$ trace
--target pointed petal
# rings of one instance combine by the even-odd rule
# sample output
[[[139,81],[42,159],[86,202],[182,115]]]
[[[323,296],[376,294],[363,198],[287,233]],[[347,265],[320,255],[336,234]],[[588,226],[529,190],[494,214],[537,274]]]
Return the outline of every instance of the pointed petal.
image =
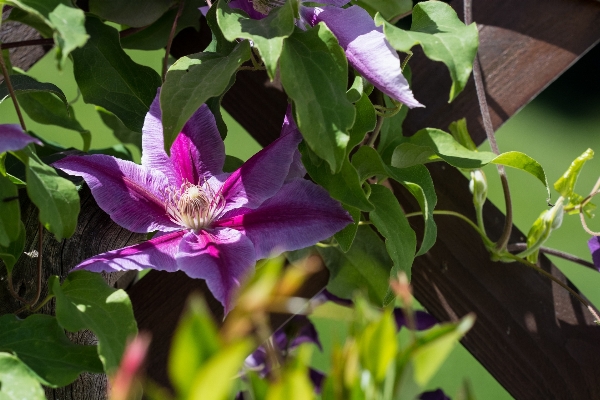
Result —
[[[221,192],[227,203],[224,212],[242,207],[254,209],[261,205],[265,200],[273,196],[282,186],[287,176],[299,143],[303,140],[297,130],[279,138],[256,154],[230,175],[223,185]]]
[[[241,214],[216,222],[221,226],[227,226],[243,231],[254,244],[257,259],[273,256],[282,252],[303,248],[314,244],[331,236],[353,221],[337,201],[333,200],[324,189],[307,180],[297,179],[284,185],[278,193],[255,210],[244,209]]]
[[[225,151],[224,144],[218,131],[214,117],[206,105],[202,105],[187,122],[171,147],[171,157],[169,158],[164,150],[164,142],[159,99],[160,90],[152,103],[144,123],[142,141],[142,165],[150,169],[157,169],[167,176],[171,185],[179,187],[186,180],[195,184],[200,183],[202,179],[215,175],[221,174],[225,158]]]
[[[232,298],[244,277],[252,271],[256,259],[253,244],[247,237],[240,232],[230,228],[223,228],[210,231],[202,231],[197,234],[190,232],[183,237],[176,257],[179,268],[192,278],[204,279],[213,296],[224,305],[225,313],[230,312],[232,305]]]
[[[42,142],[24,132],[18,124],[0,124],[0,153],[3,153],[7,151],[12,151],[19,150],[25,147],[30,143],[35,143],[42,146]]]
[[[377,88],[389,96],[405,104],[411,108],[424,106],[415,99],[406,79],[402,74],[400,67],[400,61],[396,52],[387,41],[381,27],[377,27],[368,13],[359,6],[352,6],[345,9],[333,7],[318,8],[301,7],[301,15],[312,27],[322,21],[323,21],[338,39],[340,45],[345,51],[349,64]]]
[[[111,272],[131,270],[140,270],[150,268],[163,271],[172,272],[178,271],[175,256],[178,250],[181,239],[186,231],[181,230],[176,232],[160,235],[146,242],[101,254],[86,260],[75,267],[74,270],[80,270],[84,269],[94,272]]]
[[[289,181],[296,178],[304,178],[307,172],[303,164],[302,165],[301,155],[298,149],[296,149],[293,155],[293,159],[287,176],[285,182]],[[289,134],[296,135],[301,135],[299,130],[293,118],[293,115],[291,105],[288,105],[281,132],[280,137],[285,136]]]
[[[119,225],[133,232],[145,233],[157,230],[162,231],[171,231],[182,229],[169,219],[165,210],[164,199],[168,186],[167,178],[158,170],[148,170],[137,164],[105,155],[88,155],[86,156],[69,156],[54,163],[53,166],[62,170],[69,174],[83,177],[89,186],[98,205]]]
[[[588,246],[592,255],[593,262],[597,270],[600,272],[600,236],[593,236],[588,242]]]
[[[414,315],[415,321],[415,328],[417,331],[426,330],[432,327],[439,322],[431,315],[426,312],[422,311],[415,311]],[[394,308],[393,313],[397,328],[399,330],[404,326],[408,326],[405,314],[402,308]]]

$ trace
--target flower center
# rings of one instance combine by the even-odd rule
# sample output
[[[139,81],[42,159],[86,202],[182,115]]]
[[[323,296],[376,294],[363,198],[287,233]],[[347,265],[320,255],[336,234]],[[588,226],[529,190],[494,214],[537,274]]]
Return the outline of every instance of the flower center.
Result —
[[[285,4],[285,0],[253,0],[252,2],[254,10],[262,14],[267,15],[268,15],[270,11],[274,8],[279,7]]]
[[[195,185],[185,181],[177,191],[173,191],[169,190],[167,194],[166,211],[172,221],[178,224],[196,232],[202,229],[209,227],[225,206],[225,201],[222,195],[215,193],[207,182],[202,185]]]

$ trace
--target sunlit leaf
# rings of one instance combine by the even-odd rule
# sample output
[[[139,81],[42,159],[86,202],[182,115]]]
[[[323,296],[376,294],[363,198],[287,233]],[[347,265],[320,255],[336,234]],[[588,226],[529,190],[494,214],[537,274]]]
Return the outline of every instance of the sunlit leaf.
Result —
[[[11,274],[15,264],[23,253],[25,244],[26,236],[26,230],[24,224],[19,220],[20,226],[18,231],[19,235],[15,240],[10,242],[7,246],[0,245],[0,258],[4,263],[8,274]]]
[[[579,174],[585,163],[593,158],[594,154],[593,149],[588,149],[574,160],[566,171],[554,184],[554,188],[565,198],[569,199],[573,196],[575,187]]]
[[[396,325],[391,315],[391,312],[386,312],[378,321],[372,322],[362,331],[359,337],[360,360],[362,365],[371,373],[376,382],[381,383],[385,377],[390,364],[395,357],[397,352]]]
[[[378,12],[387,20],[390,20],[410,12],[412,10],[413,6],[412,0],[356,0],[357,4],[364,8],[372,15]]]
[[[8,353],[0,352],[0,399],[5,400],[46,400],[45,393],[36,375],[20,360],[15,356]]]

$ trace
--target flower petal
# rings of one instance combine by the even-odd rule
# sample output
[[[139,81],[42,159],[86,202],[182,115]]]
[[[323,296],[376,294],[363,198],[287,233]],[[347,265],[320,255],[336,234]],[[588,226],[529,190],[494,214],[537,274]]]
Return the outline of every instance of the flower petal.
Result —
[[[296,129],[279,138],[253,156],[238,169],[229,176],[223,185],[221,193],[227,203],[223,213],[242,207],[254,209],[261,205],[264,201],[273,196],[282,186],[288,174],[299,144],[302,138]]]
[[[181,239],[185,232],[186,231],[182,230],[158,236],[146,242],[101,254],[88,259],[76,266],[73,270],[80,270],[84,269],[94,272],[112,272],[130,270],[141,270],[149,268],[162,271],[173,272],[177,271],[177,265],[175,257],[178,250]]]
[[[25,147],[30,143],[35,143],[39,145],[43,145],[41,141],[25,133],[18,124],[0,124],[0,153],[3,153],[7,151],[12,151],[19,150]]]
[[[142,138],[142,165],[149,169],[157,169],[167,176],[171,185],[179,187],[186,180],[195,184],[199,183],[203,177],[209,179],[209,176],[221,174],[225,158],[224,144],[218,131],[214,117],[206,105],[202,105],[192,116],[184,126],[181,133],[177,137],[171,148],[171,157],[169,158],[164,150],[164,142],[159,99],[160,88],[145,119]]]
[[[264,18],[268,16],[255,10],[253,6],[252,0],[233,0],[228,3],[230,8],[239,9],[247,13],[249,17],[253,19],[259,20]]]
[[[137,164],[105,155],[88,155],[86,156],[69,156],[54,163],[53,166],[62,170],[69,174],[83,177],[89,186],[98,205],[119,225],[133,232],[145,233],[157,230],[162,231],[170,231],[182,229],[178,225],[171,221],[165,211],[164,198],[168,184],[167,179],[159,170],[149,170]]]
[[[254,244],[257,259],[263,258],[279,254],[284,251],[295,250],[312,245],[331,236],[353,221],[337,201],[333,200],[324,189],[307,180],[297,179],[284,185],[278,193],[255,210],[244,209],[237,215],[216,222],[220,226],[227,226],[243,231]]]
[[[320,4],[329,5],[337,7],[341,7],[347,4],[351,0],[318,0],[312,2]]]
[[[359,6],[352,6],[345,9],[333,7],[316,8],[302,7],[300,11],[302,17],[312,26],[323,21],[338,39],[340,45],[345,51],[349,64],[354,68],[365,78],[385,94],[405,104],[411,108],[424,106],[415,99],[406,79],[402,74],[400,67],[400,61],[396,52],[387,41],[381,27],[377,27],[368,13]]]
[[[294,153],[292,162],[287,176],[285,182],[289,181],[296,178],[304,178],[307,172],[303,164],[302,165],[301,154],[297,148]],[[288,105],[281,132],[280,137],[285,136],[289,134],[296,135],[301,135],[299,130],[293,118],[293,115],[291,105]]]
[[[230,228],[223,228],[210,231],[201,231],[197,234],[189,231],[184,237],[180,244],[179,251],[176,256],[179,269],[185,272],[188,276],[205,280],[213,296],[224,305],[225,313],[230,312],[232,305],[232,298],[235,291],[244,277],[251,272],[256,260],[253,244],[247,237],[240,232]]]
[[[434,391],[423,392],[419,397],[419,400],[450,400],[450,398],[444,393],[442,389],[438,389]]]
[[[588,246],[592,255],[593,262],[597,270],[600,272],[600,236],[593,236],[588,242]]]
[[[415,323],[415,327],[416,331],[427,330],[439,322],[431,315],[426,312],[422,311],[415,311],[414,314]],[[399,331],[403,326],[408,326],[405,314],[402,308],[395,308],[393,311],[394,318]]]

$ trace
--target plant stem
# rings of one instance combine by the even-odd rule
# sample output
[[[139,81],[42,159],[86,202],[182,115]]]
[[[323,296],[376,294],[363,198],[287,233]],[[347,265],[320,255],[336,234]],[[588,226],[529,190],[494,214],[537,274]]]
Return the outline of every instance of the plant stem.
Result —
[[[483,84],[481,69],[477,54],[473,66],[473,76],[484,127],[489,144],[492,152],[498,155],[500,154],[498,146],[495,137],[493,127],[490,116],[489,107],[487,103],[485,91]],[[505,201],[506,215],[504,227],[502,234],[496,245],[496,249],[500,251],[504,250],[509,240],[512,229],[512,221],[513,217],[511,196],[506,173],[504,166],[497,164],[496,166],[501,180]],[[472,24],[472,13],[471,0],[464,0],[464,21],[466,25]]]
[[[4,78],[4,82],[5,82],[11,98],[13,102],[15,110],[19,119],[20,124],[23,131],[26,131],[26,126],[19,106],[18,101],[11,82],[6,65],[4,61],[4,57],[0,53],[0,68],[2,69],[2,73]]]
[[[444,215],[453,216],[461,219],[469,224],[483,239],[486,246],[490,246],[493,244],[481,229],[477,225],[464,215],[457,212],[446,210],[434,210],[432,215]],[[404,215],[408,218],[417,216],[421,216],[424,214],[421,212],[412,212]]]
[[[538,250],[542,253],[551,255],[559,257],[564,259],[584,266],[589,268],[596,269],[595,265],[588,261],[582,259],[574,255],[555,249],[542,246]],[[507,245],[507,249],[509,252],[526,250],[527,246],[528,248],[527,243],[515,243]]]
[[[43,245],[43,227],[42,223],[38,223],[38,249],[37,272],[37,286],[35,298],[29,303],[32,308],[39,300],[41,294],[42,284],[42,267]]]
[[[374,147],[375,142],[378,137],[383,124],[384,118],[382,115],[378,115],[377,118],[377,122],[375,128],[371,134],[366,144],[367,146]],[[382,105],[384,105],[383,97],[383,93],[379,92],[378,95],[378,102]]]
[[[168,67],[168,60],[173,39],[176,31],[178,20],[182,13],[185,2],[185,0],[180,0],[177,13],[174,19],[173,25],[172,25],[167,44],[165,54],[163,61],[162,74],[162,82],[164,83]]]

